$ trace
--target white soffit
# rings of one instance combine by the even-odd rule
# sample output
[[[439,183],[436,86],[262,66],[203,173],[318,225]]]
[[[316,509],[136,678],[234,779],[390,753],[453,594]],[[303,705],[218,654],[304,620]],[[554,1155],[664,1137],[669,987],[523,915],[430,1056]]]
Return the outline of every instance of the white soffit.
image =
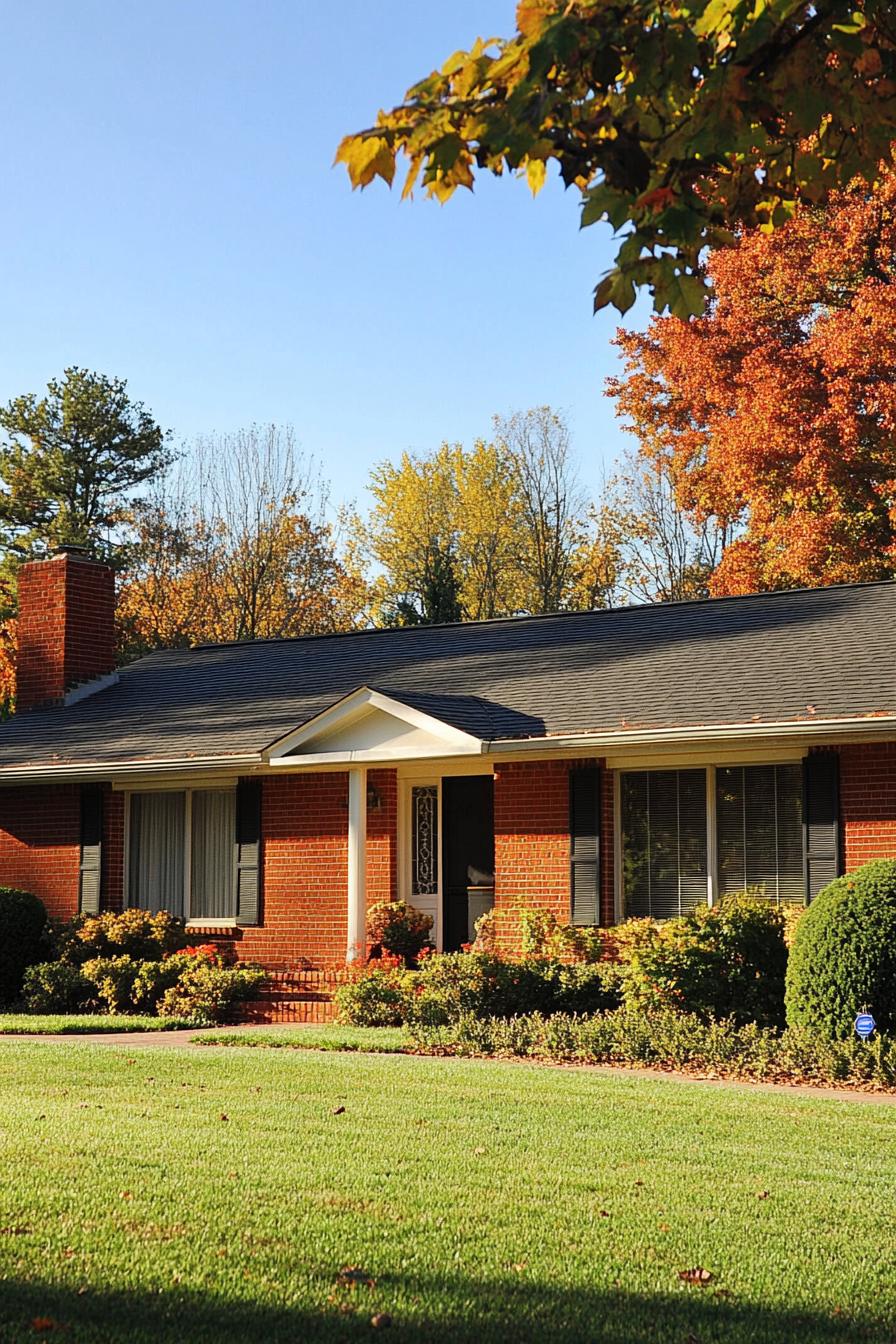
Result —
[[[362,687],[275,743],[267,754],[270,765],[277,766],[402,760],[482,754],[486,746],[481,740],[434,717],[370,688]]]

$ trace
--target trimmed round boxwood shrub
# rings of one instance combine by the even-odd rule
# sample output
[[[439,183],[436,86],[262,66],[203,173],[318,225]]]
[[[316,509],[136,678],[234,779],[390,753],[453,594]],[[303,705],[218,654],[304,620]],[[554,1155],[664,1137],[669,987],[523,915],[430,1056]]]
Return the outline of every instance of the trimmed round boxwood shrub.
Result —
[[[819,893],[797,926],[787,965],[786,1008],[788,1026],[804,1026],[833,1039],[843,1039],[852,1033],[857,1012],[871,1011],[882,1034],[896,1030],[896,861],[882,860],[867,864],[853,873],[835,880]]]
[[[15,1000],[21,992],[24,973],[27,967],[39,961],[48,954],[43,940],[47,924],[46,909],[40,900],[31,893],[13,888],[0,887],[0,1003],[8,1003]]]

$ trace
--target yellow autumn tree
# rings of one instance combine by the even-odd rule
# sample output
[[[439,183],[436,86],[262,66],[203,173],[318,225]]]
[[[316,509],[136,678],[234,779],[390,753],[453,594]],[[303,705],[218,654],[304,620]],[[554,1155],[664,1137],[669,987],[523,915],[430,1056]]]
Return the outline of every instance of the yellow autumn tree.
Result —
[[[374,503],[366,522],[356,529],[377,572],[378,618],[383,624],[488,618],[519,613],[542,613],[591,605],[593,596],[605,604],[607,557],[600,558],[603,541],[588,524],[584,498],[577,481],[564,418],[545,406],[496,419],[492,440],[477,440],[472,447],[445,443],[429,454],[405,453],[397,464],[383,462],[372,471],[369,486]]]

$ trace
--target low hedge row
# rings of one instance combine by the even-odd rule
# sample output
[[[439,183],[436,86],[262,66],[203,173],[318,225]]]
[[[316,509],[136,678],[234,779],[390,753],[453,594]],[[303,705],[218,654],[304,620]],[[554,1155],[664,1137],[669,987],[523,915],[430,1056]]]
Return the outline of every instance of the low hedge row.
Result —
[[[468,1013],[449,1025],[410,1024],[408,1032],[416,1048],[428,1053],[473,1056],[519,1057],[556,1062],[643,1065],[759,1081],[805,1082],[816,1085],[852,1084],[879,1090],[896,1091],[896,1039],[881,1036],[866,1044],[856,1039],[833,1040],[796,1026],[781,1033],[752,1024],[738,1026],[730,1021],[705,1021],[696,1015],[667,1010],[649,1012],[623,1008],[588,1018],[569,1014],[533,1014],[507,1019],[484,1019]]]

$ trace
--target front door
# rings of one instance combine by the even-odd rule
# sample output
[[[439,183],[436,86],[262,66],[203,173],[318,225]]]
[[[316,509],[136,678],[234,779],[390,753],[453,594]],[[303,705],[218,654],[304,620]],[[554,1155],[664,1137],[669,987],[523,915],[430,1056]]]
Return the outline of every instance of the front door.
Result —
[[[445,951],[455,951],[475,937],[474,922],[494,903],[494,781],[492,776],[448,777],[442,779],[442,823],[443,947]]]

